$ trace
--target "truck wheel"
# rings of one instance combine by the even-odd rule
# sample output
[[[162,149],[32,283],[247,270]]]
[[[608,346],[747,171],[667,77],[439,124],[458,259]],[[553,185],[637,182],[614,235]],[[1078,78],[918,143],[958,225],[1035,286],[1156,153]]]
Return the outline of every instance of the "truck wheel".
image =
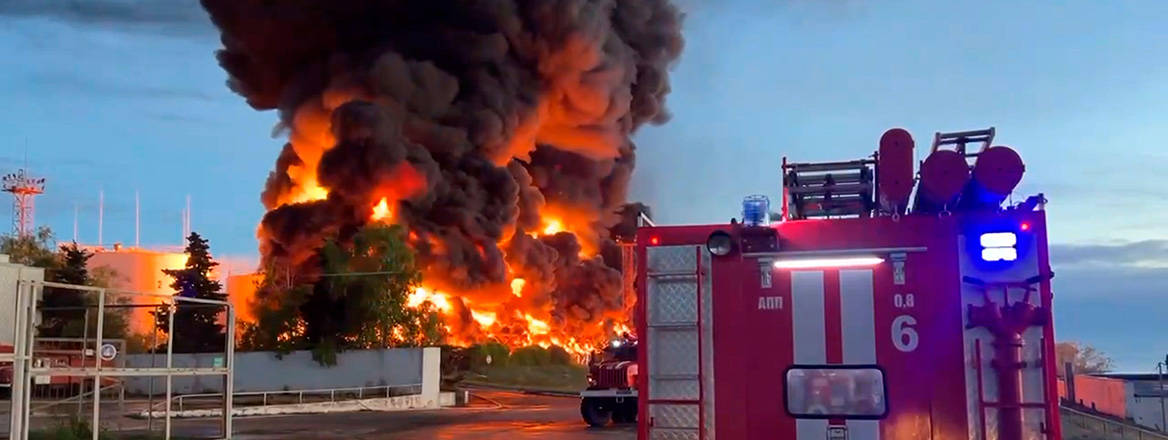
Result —
[[[617,404],[613,410],[612,418],[614,423],[619,424],[623,424],[636,423],[637,419],[637,405],[635,400],[626,399],[623,403]]]
[[[612,415],[612,410],[609,405],[604,399],[590,398],[584,398],[581,402],[581,414],[585,422],[594,427],[602,427],[608,424]]]

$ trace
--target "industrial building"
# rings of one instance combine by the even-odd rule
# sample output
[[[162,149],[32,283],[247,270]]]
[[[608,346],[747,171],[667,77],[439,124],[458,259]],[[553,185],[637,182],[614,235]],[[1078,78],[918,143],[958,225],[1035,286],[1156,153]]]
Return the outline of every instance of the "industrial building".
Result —
[[[224,287],[228,295],[228,301],[232,304],[236,311],[236,315],[239,320],[245,322],[255,322],[255,317],[252,302],[260,285],[263,281],[263,273],[254,272],[256,273],[230,274],[225,277]]]
[[[1075,375],[1074,383],[1069,386],[1060,379],[1059,389],[1061,398],[1074,404],[1104,414],[1123,419],[1141,426],[1161,431],[1165,430],[1165,421],[1168,417],[1168,387],[1164,386],[1161,376],[1155,373],[1106,373],[1094,375]]]

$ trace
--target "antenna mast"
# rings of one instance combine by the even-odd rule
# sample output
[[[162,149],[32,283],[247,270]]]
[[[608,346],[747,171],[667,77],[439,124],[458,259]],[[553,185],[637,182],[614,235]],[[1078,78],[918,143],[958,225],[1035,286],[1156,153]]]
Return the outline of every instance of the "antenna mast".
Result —
[[[103,246],[104,216],[104,190],[99,190],[99,207],[98,230],[98,246],[101,247]]]
[[[135,240],[134,247],[136,248],[140,247],[140,199],[139,192],[135,190]]]

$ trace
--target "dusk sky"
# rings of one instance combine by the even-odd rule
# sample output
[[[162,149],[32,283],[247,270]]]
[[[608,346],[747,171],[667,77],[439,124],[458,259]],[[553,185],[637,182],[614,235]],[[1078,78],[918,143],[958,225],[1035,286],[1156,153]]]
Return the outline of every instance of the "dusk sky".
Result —
[[[674,118],[663,126],[646,127],[636,137],[639,152],[632,198],[651,204],[658,223],[721,223],[737,215],[741,196],[757,192],[778,199],[781,157],[804,161],[853,159],[870,154],[884,129],[900,126],[914,133],[920,160],[934,132],[997,127],[997,143],[1014,146],[1026,161],[1027,173],[1016,195],[1047,194],[1055,283],[1058,338],[1093,344],[1113,356],[1120,371],[1149,371],[1168,349],[1162,328],[1168,308],[1168,148],[1168,32],[1168,1],[966,1],[963,6],[931,1],[684,1],[686,48],[674,71],[668,104]],[[0,11],[0,171],[10,172],[26,162],[34,173],[48,178],[47,193],[38,199],[36,223],[52,227],[60,241],[72,240],[75,208],[79,212],[79,242],[97,243],[97,193],[106,192],[104,242],[134,242],[134,191],[141,192],[143,245],[180,245],[180,211],[188,194],[193,202],[192,228],[210,239],[214,253],[232,262],[233,270],[248,270],[257,258],[255,230],[263,210],[258,196],[284,139],[272,137],[277,114],[254,111],[224,85],[226,75],[213,59],[219,36],[194,0],[131,2],[127,0],[1,0]],[[0,222],[11,214],[0,208]]]

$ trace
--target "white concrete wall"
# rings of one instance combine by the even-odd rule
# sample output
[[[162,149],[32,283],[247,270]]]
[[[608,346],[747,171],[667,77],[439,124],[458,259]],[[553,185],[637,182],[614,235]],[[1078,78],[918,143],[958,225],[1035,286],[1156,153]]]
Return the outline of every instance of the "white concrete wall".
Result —
[[[14,345],[15,325],[16,294],[18,279],[44,281],[44,269],[36,268],[10,263],[7,255],[0,255],[0,345]]]
[[[438,365],[439,353],[437,348],[404,348],[379,350],[351,350],[337,354],[337,366],[326,367],[313,360],[309,351],[296,351],[280,357],[271,352],[240,352],[235,355],[235,392],[317,389],[409,385],[430,385],[436,400],[439,374]],[[174,394],[221,392],[223,383],[220,376],[178,377],[173,379]],[[222,354],[175,354],[173,363],[174,367],[213,367]],[[127,392],[146,395],[150,389],[150,379],[142,377],[127,378]],[[146,354],[127,355],[125,367],[151,367],[151,355]],[[164,378],[154,378],[154,391],[157,396],[165,391]],[[154,367],[165,367],[165,352],[154,357]],[[432,371],[432,383],[427,382],[423,370],[423,366]]]
[[[1134,397],[1138,395],[1154,395],[1157,385],[1156,381],[1127,381],[1125,385],[1127,414],[1136,424],[1159,430],[1164,430],[1162,423],[1164,419],[1161,410],[1161,401],[1159,397]],[[1168,398],[1165,403],[1168,404]]]
[[[440,363],[441,355],[440,348],[436,347],[427,347],[422,349],[421,375],[422,377],[421,398],[424,406],[430,408],[437,408],[441,406],[440,397],[440,386],[441,374]]]

